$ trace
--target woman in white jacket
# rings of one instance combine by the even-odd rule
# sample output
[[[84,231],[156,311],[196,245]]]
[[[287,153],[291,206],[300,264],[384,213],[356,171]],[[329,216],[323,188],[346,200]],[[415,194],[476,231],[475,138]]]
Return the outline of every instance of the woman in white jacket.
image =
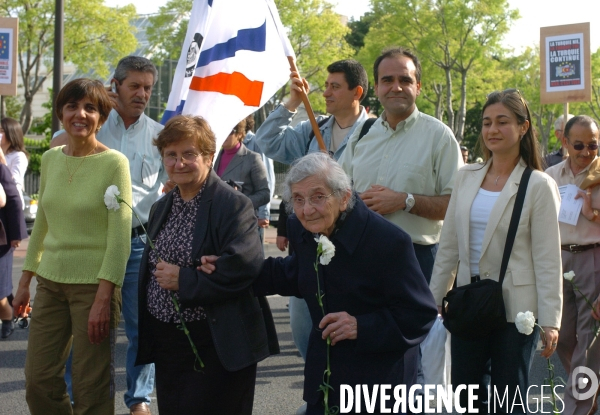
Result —
[[[526,167],[531,167],[532,172],[502,288],[508,324],[505,329],[493,331],[490,335],[474,340],[452,336],[451,346],[452,364],[452,384],[481,384],[487,362],[491,360],[491,383],[501,396],[508,387],[508,400],[501,409],[507,412],[525,409],[521,406],[510,407],[518,390],[526,400],[529,366],[535,346],[536,332],[530,336],[519,333],[514,323],[517,312],[531,311],[544,329],[544,357],[548,358],[556,350],[562,307],[561,261],[558,215],[560,200],[556,183],[541,170],[541,160],[529,110],[518,90],[507,90],[490,94],[483,108],[482,127],[479,143],[483,151],[484,163],[467,165],[459,171],[445,219],[430,286],[440,311],[443,298],[452,287],[455,279],[459,287],[481,279],[498,279],[510,221],[520,180]],[[479,391],[479,410],[487,414],[487,409],[480,404],[486,391]],[[467,397],[463,392],[460,403],[466,405]]]

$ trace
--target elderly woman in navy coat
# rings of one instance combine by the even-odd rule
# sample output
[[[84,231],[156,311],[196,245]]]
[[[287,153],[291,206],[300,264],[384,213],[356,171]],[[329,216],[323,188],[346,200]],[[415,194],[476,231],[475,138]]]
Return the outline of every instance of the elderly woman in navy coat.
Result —
[[[352,193],[350,180],[338,164],[324,153],[312,153],[298,160],[291,169],[286,178],[283,197],[295,213],[288,220],[288,238],[294,252],[291,256],[265,259],[259,279],[254,283],[255,296],[275,294],[302,297],[306,300],[312,319],[313,329],[310,335],[305,367],[304,400],[308,403],[307,414],[324,414],[323,393],[319,390],[327,362],[327,337],[331,337],[330,359],[331,369],[329,407],[339,406],[340,384],[351,385],[398,384],[403,368],[402,362],[405,351],[423,341],[437,316],[437,308],[415,256],[410,237],[401,229],[367,208],[361,200]],[[324,234],[335,245],[335,254],[328,265],[319,265],[318,276],[313,267],[317,256],[317,243],[314,238]],[[319,279],[325,316],[317,301]]]

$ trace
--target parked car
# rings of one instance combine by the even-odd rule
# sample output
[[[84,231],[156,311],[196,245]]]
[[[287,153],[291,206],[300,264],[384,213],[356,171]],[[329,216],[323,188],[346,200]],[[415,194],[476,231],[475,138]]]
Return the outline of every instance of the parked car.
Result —
[[[25,207],[24,208],[24,214],[27,230],[29,234],[31,234],[36,216],[37,215],[38,203],[37,199],[33,199],[27,194],[25,193],[23,194]]]

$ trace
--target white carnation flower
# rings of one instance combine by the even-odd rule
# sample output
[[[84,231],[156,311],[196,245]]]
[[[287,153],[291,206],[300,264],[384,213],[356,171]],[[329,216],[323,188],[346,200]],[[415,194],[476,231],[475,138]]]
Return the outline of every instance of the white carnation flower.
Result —
[[[518,331],[523,334],[530,335],[533,331],[535,323],[535,317],[531,311],[527,311],[525,312],[519,312],[515,319],[515,324]]]
[[[119,199],[120,191],[116,185],[112,185],[107,188],[104,197],[104,202],[108,210],[116,210],[120,209]]]
[[[321,252],[320,258],[319,260],[322,265],[328,265],[335,254],[335,247],[331,241],[324,235],[320,235],[319,238],[315,238],[315,240],[318,244],[318,252]]]
[[[574,270],[573,272],[572,270],[564,274],[564,278],[568,281],[572,281],[575,276]]]

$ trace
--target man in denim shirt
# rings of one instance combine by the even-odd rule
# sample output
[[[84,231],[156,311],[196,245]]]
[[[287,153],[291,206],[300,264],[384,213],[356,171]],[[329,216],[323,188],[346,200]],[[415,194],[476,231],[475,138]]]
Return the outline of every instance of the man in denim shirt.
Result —
[[[126,357],[126,371],[127,389],[124,400],[132,415],[150,415],[149,397],[154,387],[154,364],[134,366],[138,345],[138,276],[142,254],[146,241],[146,235],[141,225],[147,222],[150,209],[161,193],[163,185],[167,179],[158,151],[152,143],[164,126],[144,115],[144,111],[149,101],[153,87],[157,80],[157,69],[146,57],[128,56],[119,61],[112,80],[113,89],[114,108],[97,135],[97,139],[108,147],[124,154],[129,159],[132,186],[133,206],[142,221],[141,224],[133,214],[131,251],[122,288],[122,310],[128,342]],[[56,134],[50,147],[66,144],[65,134]]]
[[[317,119],[323,139],[328,150],[335,160],[339,159],[345,148],[346,143],[356,126],[368,118],[367,113],[360,103],[367,93],[368,87],[368,79],[365,69],[355,60],[342,60],[330,64],[327,68],[329,73],[323,94],[326,101],[326,107],[330,117],[318,116]],[[284,164],[290,164],[295,160],[311,152],[319,151],[318,143],[314,136],[310,122],[305,120],[294,127],[290,126],[297,109],[302,102],[301,91],[303,87],[307,92],[309,88],[306,78],[301,80],[296,72],[292,72],[290,76],[291,80],[289,101],[275,109],[267,118],[256,133],[255,140],[266,156]]]

